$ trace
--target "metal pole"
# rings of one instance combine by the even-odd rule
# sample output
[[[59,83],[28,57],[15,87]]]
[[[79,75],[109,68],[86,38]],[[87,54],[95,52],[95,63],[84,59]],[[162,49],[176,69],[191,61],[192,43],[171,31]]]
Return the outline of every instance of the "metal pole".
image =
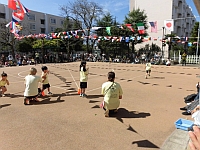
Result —
[[[199,35],[200,37],[199,33],[200,27],[200,23],[199,21],[198,34],[197,44],[196,55],[196,65],[197,63],[197,58],[198,54],[199,42]]]
[[[164,57],[164,46],[162,41],[162,60]],[[162,40],[164,39],[164,31],[165,27],[162,27],[163,31]]]

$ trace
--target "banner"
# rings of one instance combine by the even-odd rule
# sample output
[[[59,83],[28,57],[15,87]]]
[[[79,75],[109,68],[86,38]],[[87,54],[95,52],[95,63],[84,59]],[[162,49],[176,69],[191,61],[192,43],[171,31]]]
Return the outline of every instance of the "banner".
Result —
[[[172,19],[168,20],[164,20],[164,26],[166,30],[170,31],[174,31],[174,20]]]

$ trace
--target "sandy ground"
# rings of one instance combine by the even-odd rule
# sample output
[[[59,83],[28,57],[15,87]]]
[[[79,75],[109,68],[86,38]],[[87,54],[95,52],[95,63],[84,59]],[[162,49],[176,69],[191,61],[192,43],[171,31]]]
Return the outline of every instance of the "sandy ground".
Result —
[[[0,149],[3,150],[94,150],[132,150],[159,149],[168,136],[175,130],[174,122],[180,118],[186,118],[191,119],[191,116],[183,116],[179,108],[185,106],[183,98],[189,94],[196,93],[195,85],[200,80],[197,77],[200,71],[197,67],[169,66],[153,66],[151,76],[145,80],[145,72],[144,65],[138,64],[114,64],[95,62],[88,63],[90,70],[87,93],[88,97],[84,98],[79,97],[77,91],[79,84],[79,61],[74,63],[58,64],[46,64],[51,72],[49,76],[53,96],[47,96],[40,98],[41,102],[34,103],[34,105],[26,106],[23,104],[24,78],[28,73],[30,66],[10,67],[0,69],[0,73],[4,71],[8,74],[8,78],[11,86],[7,86],[8,90],[6,97],[0,97],[0,104],[2,107],[0,110]],[[104,118],[104,111],[98,107],[103,99],[101,92],[101,84],[107,80],[107,73],[113,70],[116,72],[116,82],[120,83],[124,92],[119,111],[117,115],[109,118]],[[41,75],[41,65],[37,65],[38,75]]]

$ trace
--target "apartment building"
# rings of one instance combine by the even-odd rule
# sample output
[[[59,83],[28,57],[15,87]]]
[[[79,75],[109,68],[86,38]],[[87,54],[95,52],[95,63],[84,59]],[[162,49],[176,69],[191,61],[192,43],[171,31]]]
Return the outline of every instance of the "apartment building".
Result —
[[[31,10],[29,14],[29,16],[25,16],[24,20],[20,23],[23,27],[23,29],[20,34],[24,35],[33,34],[45,33],[46,34],[54,32],[56,28],[61,28],[63,27],[64,19],[63,17],[53,15],[44,13]],[[12,15],[12,10],[7,7],[9,6],[2,4],[0,4],[0,22],[3,23],[7,23],[11,21]]]
[[[191,10],[190,6],[188,6],[185,0],[135,0],[130,0],[129,10],[131,11],[134,9],[141,8],[139,9],[144,10],[147,15],[148,19],[148,22],[153,22],[157,21],[157,33],[151,33],[151,28],[149,23],[149,26],[148,33],[151,38],[152,36],[152,39],[158,39],[145,42],[136,45],[136,48],[143,47],[144,47],[145,44],[149,44],[153,43],[158,45],[162,48],[162,44],[161,40],[164,34],[170,34],[171,32],[172,31],[167,31],[164,27],[164,20],[173,19],[174,21],[174,31],[171,33],[175,33],[177,36],[182,37],[189,37],[192,29],[196,21],[196,19],[193,14]],[[166,46],[164,47],[163,48],[163,54],[166,59],[168,56],[168,47]]]

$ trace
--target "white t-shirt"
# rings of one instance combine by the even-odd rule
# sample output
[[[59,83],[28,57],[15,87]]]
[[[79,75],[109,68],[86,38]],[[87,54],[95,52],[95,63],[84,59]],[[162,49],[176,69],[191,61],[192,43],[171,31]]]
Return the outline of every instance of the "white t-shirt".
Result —
[[[41,82],[42,78],[39,76],[31,75],[27,75],[25,78],[25,87],[26,85],[25,89],[24,96],[34,96],[38,94],[38,83]]]
[[[104,96],[104,103],[105,107],[104,105],[105,108],[110,110],[115,109],[117,109],[118,108],[120,103],[119,96],[122,96],[123,92],[121,87],[120,84],[119,84],[115,82],[114,83],[112,82],[108,82],[110,81],[103,83],[102,88],[102,93]]]
[[[146,63],[146,70],[151,70],[151,63]]]

